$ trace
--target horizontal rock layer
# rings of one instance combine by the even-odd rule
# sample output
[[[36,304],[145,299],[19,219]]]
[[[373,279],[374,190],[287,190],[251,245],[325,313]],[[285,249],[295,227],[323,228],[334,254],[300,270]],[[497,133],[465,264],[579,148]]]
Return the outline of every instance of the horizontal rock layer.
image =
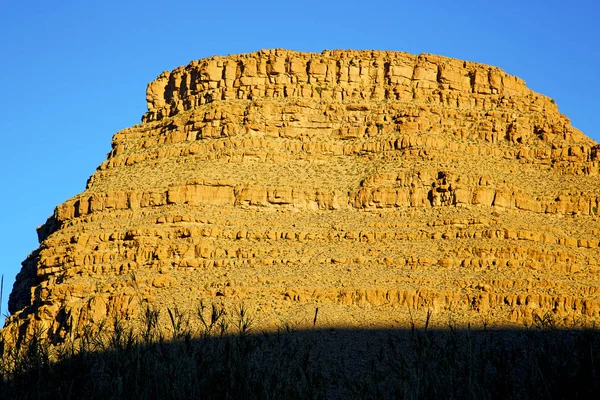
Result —
[[[320,326],[406,326],[428,310],[439,327],[453,322],[503,326],[527,323],[547,314],[560,321],[596,321],[600,318],[599,269],[600,146],[571,126],[552,100],[527,88],[523,81],[494,67],[436,56],[374,51],[328,51],[318,54],[273,50],[196,61],[161,75],[147,87],[148,110],[140,124],[114,134],[111,153],[90,178],[85,191],[57,207],[53,215],[37,230],[41,246],[25,260],[10,297],[10,315],[3,335],[25,335],[40,327],[55,343],[95,327],[113,317],[140,323],[146,307],[175,310],[191,316],[202,301],[248,305],[259,328],[271,329],[288,324],[313,325],[317,307]]]

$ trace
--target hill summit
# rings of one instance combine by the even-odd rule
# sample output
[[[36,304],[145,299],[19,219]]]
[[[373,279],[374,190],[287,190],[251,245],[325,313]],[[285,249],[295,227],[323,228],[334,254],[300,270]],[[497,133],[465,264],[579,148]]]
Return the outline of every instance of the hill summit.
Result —
[[[30,334],[36,325],[55,343],[112,317],[136,322],[148,307],[176,309],[183,315],[194,312],[202,304],[246,305],[259,329],[273,329],[288,324],[325,327],[404,327],[426,316],[441,327],[450,323],[518,327],[548,315],[557,320],[599,320],[600,146],[573,127],[552,99],[528,89],[523,81],[495,67],[432,55],[377,51],[331,51],[304,53],[278,49],[199,60],[161,75],[147,86],[148,109],[140,124],[114,134],[111,151],[80,194],[62,204],[38,231],[40,246],[24,262],[9,299],[10,315],[3,333]]]

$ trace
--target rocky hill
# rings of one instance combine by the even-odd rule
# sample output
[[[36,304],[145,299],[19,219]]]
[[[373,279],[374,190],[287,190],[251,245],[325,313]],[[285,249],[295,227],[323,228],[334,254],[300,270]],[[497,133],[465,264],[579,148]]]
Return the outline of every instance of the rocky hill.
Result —
[[[24,262],[10,297],[6,333],[28,334],[37,326],[55,342],[114,317],[136,322],[147,307],[176,310],[183,315],[195,313],[200,303],[246,304],[259,329],[273,329],[290,323],[299,326],[404,327],[428,314],[436,325],[461,324],[503,326],[528,324],[537,316],[550,316],[557,321],[596,321],[600,319],[599,261],[600,146],[570,125],[553,100],[527,88],[523,81],[495,67],[432,55],[373,51],[325,51],[319,54],[272,50],[199,60],[160,75],[147,89],[148,110],[140,124],[114,134],[108,159],[99,166],[82,193],[60,205],[38,232],[40,245]]]

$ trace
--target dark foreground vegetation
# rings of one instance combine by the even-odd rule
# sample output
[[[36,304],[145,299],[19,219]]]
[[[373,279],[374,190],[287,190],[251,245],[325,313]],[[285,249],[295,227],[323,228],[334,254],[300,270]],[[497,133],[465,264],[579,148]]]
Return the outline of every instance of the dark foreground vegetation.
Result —
[[[105,326],[96,326],[89,334],[52,348],[36,334],[18,347],[0,343],[0,399],[19,398],[31,399],[182,398],[225,399],[396,398],[421,399],[516,399],[520,398],[567,399],[598,398],[600,391],[600,333],[595,329],[558,329],[550,319],[539,318],[537,324],[521,330],[478,330],[449,328],[436,331],[425,327],[402,330],[283,329],[272,333],[256,333],[251,331],[251,321],[243,308],[229,316],[216,305],[199,311],[201,329],[193,330],[186,318],[175,311],[168,310],[169,330],[163,333],[158,324],[158,312],[146,309],[144,329],[131,330],[120,320],[113,320]]]

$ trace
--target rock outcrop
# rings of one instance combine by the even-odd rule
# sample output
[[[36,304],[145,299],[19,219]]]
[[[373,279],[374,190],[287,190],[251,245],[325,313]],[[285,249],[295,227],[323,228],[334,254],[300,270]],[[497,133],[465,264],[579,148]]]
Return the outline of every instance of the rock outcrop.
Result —
[[[244,303],[254,312],[256,325],[267,330],[288,323],[313,325],[318,307],[318,326],[407,326],[417,313],[428,311],[441,326],[452,322],[503,326],[530,322],[535,315],[551,315],[556,319],[600,320],[599,266],[600,240],[600,146],[573,127],[551,99],[528,89],[523,81],[494,67],[437,56],[375,51],[328,51],[318,54],[273,50],[200,60],[161,75],[147,87],[148,110],[140,124],[114,134],[110,154],[91,177],[85,191],[59,206],[38,232],[41,246],[25,260],[10,297],[6,332],[26,333],[39,325],[55,343],[111,317],[136,321],[146,306],[176,308],[184,313],[194,312],[200,302]]]

